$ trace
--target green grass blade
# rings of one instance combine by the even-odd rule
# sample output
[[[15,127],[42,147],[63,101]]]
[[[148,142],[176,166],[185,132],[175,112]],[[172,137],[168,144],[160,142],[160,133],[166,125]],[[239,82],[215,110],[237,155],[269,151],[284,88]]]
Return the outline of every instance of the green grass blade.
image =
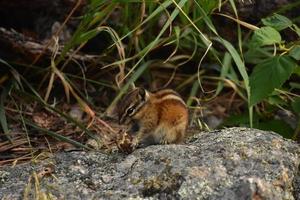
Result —
[[[242,42],[242,37],[241,28],[239,23],[237,23],[237,28],[238,38],[238,42],[240,53],[241,58],[243,59],[243,55]],[[232,8],[234,12],[237,19],[239,19],[238,16],[238,12],[236,8],[234,0],[229,0]]]
[[[248,74],[247,73],[245,65],[243,61],[238,53],[231,43],[230,43],[224,39],[223,40],[220,36],[219,38],[216,38],[214,39],[224,45],[232,57],[243,79],[244,83],[244,85],[246,89],[248,96],[250,95],[249,78]]]
[[[67,121],[72,123],[76,125],[91,137],[91,138],[96,139],[97,139],[91,131],[87,129],[84,125],[66,114],[57,109],[50,105],[46,103],[37,97],[20,90],[16,90],[14,91],[17,95],[18,94],[21,96],[25,96],[31,99],[33,100],[31,101],[35,101],[42,104],[43,105],[48,109],[58,114],[62,117],[66,119]]]
[[[61,135],[49,130],[43,128],[36,125],[30,121],[26,119],[25,118],[25,123],[30,126],[34,128],[39,131],[41,131],[50,136],[64,142],[67,142],[77,147],[83,148],[89,150],[93,150],[93,149],[83,144],[71,139]]]
[[[180,8],[188,1],[186,0],[182,0],[177,4],[176,5],[177,7],[175,8],[171,14],[170,18],[164,25],[162,29],[153,41],[146,47],[144,48],[145,52],[132,68],[130,70],[124,78],[124,79],[133,72],[138,65],[142,62],[147,54],[157,45],[160,38],[167,29],[171,24],[175,18],[179,13],[179,8]]]
[[[117,96],[114,99],[108,108],[107,107],[106,113],[110,113],[112,111],[113,107],[116,103],[121,97],[128,89],[130,85],[136,81],[142,74],[154,61],[153,60],[144,63],[134,72],[128,81],[122,88],[119,92]]]
[[[193,101],[193,97],[195,97],[198,92],[199,88],[200,85],[199,85],[198,81],[194,81],[192,88],[190,91],[190,93],[189,97],[187,101],[187,106],[190,107]]]
[[[10,84],[6,87],[4,87],[1,93],[0,100],[0,123],[2,127],[4,133],[7,138],[11,143],[12,141],[10,133],[8,126],[5,110],[4,106],[4,102],[5,102],[12,85],[12,83],[8,83]]]
[[[46,108],[51,110],[55,112],[66,119],[66,120],[75,124],[84,131],[92,138],[97,139],[92,132],[87,129],[84,125],[72,118],[66,114],[55,108],[46,103],[43,99],[33,87],[29,84],[25,78],[16,71],[15,70],[14,68],[4,61],[0,59],[0,62],[6,65],[10,68],[18,83],[21,87],[21,79],[25,84],[31,91],[34,95],[32,95],[22,90],[16,89],[14,91],[15,93],[20,95],[21,96],[25,96],[45,106]]]
[[[220,77],[221,79],[225,79],[227,77],[231,63],[232,58],[229,53],[226,52],[224,56],[223,62],[222,65]],[[223,82],[219,80],[218,85],[214,96],[216,96],[220,93],[224,86]]]
[[[250,127],[254,126],[253,125],[253,118],[252,120],[253,114],[253,109],[251,105],[250,107],[250,95],[251,97],[249,82],[249,77],[247,73],[245,65],[243,61],[238,53],[231,43],[230,43],[224,39],[223,40],[220,36],[219,38],[216,38],[214,39],[222,44],[223,44],[228,51],[232,57],[243,79],[245,90],[246,88],[248,103],[248,107],[249,115]]]
[[[133,33],[140,28],[145,24],[155,17],[155,16],[159,14],[172,4],[172,1],[170,0],[163,2],[160,6],[153,11],[151,13],[145,20],[133,29],[130,31],[125,35],[120,38],[121,41]],[[115,45],[117,43],[115,43],[111,45],[111,47]]]

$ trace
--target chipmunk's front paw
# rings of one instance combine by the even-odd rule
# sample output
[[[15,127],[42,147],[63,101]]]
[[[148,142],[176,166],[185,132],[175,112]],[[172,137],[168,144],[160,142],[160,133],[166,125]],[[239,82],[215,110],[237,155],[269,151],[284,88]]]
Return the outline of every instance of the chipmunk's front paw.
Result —
[[[135,140],[131,135],[124,131],[120,131],[119,133],[119,137],[116,141],[117,146],[119,150],[125,153],[129,154],[133,152],[136,148],[137,145],[135,144]]]

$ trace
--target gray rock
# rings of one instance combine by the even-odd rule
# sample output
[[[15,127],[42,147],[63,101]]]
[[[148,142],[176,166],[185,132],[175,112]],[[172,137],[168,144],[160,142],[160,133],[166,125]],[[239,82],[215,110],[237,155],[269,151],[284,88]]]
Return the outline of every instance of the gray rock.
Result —
[[[107,155],[96,152],[76,152],[60,153],[51,158],[35,164],[26,164],[13,167],[5,167],[0,170],[0,199],[35,199],[45,197],[56,199],[211,199],[234,200],[253,199],[257,200],[264,199],[276,200],[283,199],[300,199],[300,181],[298,168],[300,160],[300,149],[297,144],[289,140],[284,139],[277,134],[253,129],[241,128],[231,128],[218,131],[202,133],[191,138],[187,144],[181,145],[157,145],[137,150],[129,155],[115,153]],[[41,173],[50,168],[55,170],[47,176]]]

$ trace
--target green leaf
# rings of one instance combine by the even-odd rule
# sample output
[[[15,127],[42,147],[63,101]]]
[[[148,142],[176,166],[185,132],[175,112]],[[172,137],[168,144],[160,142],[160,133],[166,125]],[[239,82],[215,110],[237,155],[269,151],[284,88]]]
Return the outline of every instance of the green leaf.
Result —
[[[293,74],[295,74],[299,76],[300,76],[300,66],[298,65],[299,66],[295,68]]]
[[[265,59],[273,56],[273,51],[274,51],[273,47],[267,46],[265,46],[263,47],[250,48],[244,53],[244,57],[248,64],[258,64],[264,61]]]
[[[268,120],[270,121],[259,122],[259,123],[254,125],[254,128],[261,129],[259,130],[273,131],[280,134],[281,135],[286,138],[292,138],[293,134],[293,130],[290,125],[289,125],[285,122],[281,120]]]
[[[262,23],[266,26],[272,27],[273,28],[279,31],[280,31],[287,28],[292,26],[293,24],[291,20],[284,16],[277,14],[273,14],[272,16],[265,18],[262,19]]]
[[[292,28],[297,34],[299,38],[300,36],[300,28],[295,24],[293,24]]]
[[[300,91],[300,84],[295,82],[291,82],[289,83],[290,87],[290,90],[297,89],[299,89]]]
[[[293,110],[297,113],[298,113],[299,116],[300,114],[300,98],[298,98],[300,97],[296,98],[294,102],[292,102],[292,105],[291,103]]]
[[[198,1],[199,4],[208,15],[213,9],[214,9],[218,7],[219,1],[220,0],[201,0],[203,1]]]
[[[277,96],[273,95],[269,97],[268,100],[267,100],[270,105],[276,105],[274,106],[278,105],[282,106],[287,104],[286,102],[277,95],[275,95]]]
[[[290,56],[297,60],[300,60],[300,45],[295,45],[289,53]]]
[[[295,68],[296,64],[289,56],[275,56],[255,66],[254,70],[250,77],[250,89],[251,93],[250,100],[250,105],[254,105],[260,102],[270,94],[274,91],[275,88],[280,88],[285,81],[289,78]]]
[[[278,43],[282,42],[281,41],[281,36],[279,32],[275,29],[267,26],[268,27],[262,27],[259,29],[255,30],[255,31],[252,37],[251,41],[251,45],[258,46],[270,45]]]
[[[249,127],[249,117],[247,113],[244,113],[240,114],[233,114],[228,117],[224,122],[222,125],[224,126],[228,126],[230,127],[234,126]],[[259,118],[260,119],[258,115],[254,113],[253,118],[253,123],[255,124],[259,122]]]

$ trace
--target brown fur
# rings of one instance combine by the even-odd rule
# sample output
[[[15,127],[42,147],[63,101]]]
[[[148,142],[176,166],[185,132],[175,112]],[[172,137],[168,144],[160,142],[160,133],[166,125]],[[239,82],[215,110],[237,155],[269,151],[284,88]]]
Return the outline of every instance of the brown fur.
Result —
[[[120,103],[118,110],[118,115],[124,115],[126,108],[133,104],[137,104],[136,100],[139,100],[141,105],[130,118],[131,123],[138,123],[139,129],[136,135],[137,139],[139,143],[148,145],[153,144],[179,143],[183,141],[188,123],[188,113],[187,108],[184,102],[176,92],[167,88],[166,90],[161,90],[154,93],[146,92],[145,100],[143,102],[137,91],[128,93],[123,99]],[[141,90],[140,88],[135,90]],[[132,103],[133,100],[136,103]]]

